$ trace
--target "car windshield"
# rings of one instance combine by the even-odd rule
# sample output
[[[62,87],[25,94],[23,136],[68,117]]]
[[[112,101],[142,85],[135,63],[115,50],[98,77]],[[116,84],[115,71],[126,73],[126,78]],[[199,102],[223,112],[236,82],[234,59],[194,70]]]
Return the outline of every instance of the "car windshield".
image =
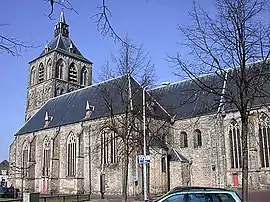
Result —
[[[184,194],[180,193],[179,194],[175,194],[170,196],[163,201],[166,202],[236,202],[233,197],[229,194],[225,193],[188,193]]]

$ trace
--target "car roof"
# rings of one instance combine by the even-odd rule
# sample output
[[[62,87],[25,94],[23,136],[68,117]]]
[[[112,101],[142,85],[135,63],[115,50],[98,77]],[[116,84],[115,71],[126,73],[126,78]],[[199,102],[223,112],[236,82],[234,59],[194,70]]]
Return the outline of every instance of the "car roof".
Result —
[[[176,187],[169,191],[169,193],[181,192],[196,191],[232,191],[230,190],[229,190],[221,188],[206,187],[194,186],[187,187],[179,186],[180,187]]]

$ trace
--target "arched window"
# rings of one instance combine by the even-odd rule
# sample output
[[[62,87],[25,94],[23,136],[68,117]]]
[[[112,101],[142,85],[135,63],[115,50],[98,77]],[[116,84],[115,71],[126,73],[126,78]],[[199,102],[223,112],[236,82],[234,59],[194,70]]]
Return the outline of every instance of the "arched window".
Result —
[[[68,81],[76,83],[77,81],[77,70],[74,63],[71,63],[70,68],[69,66],[68,77]]]
[[[55,77],[59,79],[63,79],[63,70],[65,65],[63,60],[61,59],[59,59],[56,64],[56,75],[55,73],[56,76]]]
[[[25,176],[27,176],[28,165],[29,157],[29,145],[27,141],[25,141],[23,145],[22,158],[22,165],[23,171],[22,175]]]
[[[46,77],[47,79],[52,77],[52,73],[51,75],[52,69],[52,61],[50,58],[47,62],[47,65],[46,70],[47,68]]]
[[[86,67],[83,67],[82,71],[81,72],[81,77],[80,82],[82,83],[79,83],[83,86],[86,86],[87,84],[87,71]]]
[[[43,63],[40,63],[39,68],[39,75],[38,79],[39,77],[39,82],[45,81],[44,80],[44,71],[45,73]]]
[[[43,167],[42,172],[43,176],[47,176],[49,175],[50,163],[50,153],[51,149],[50,145],[50,141],[48,137],[47,136],[44,140],[43,145]]]
[[[261,167],[269,167],[270,155],[269,151],[270,147],[269,148],[270,134],[270,122],[269,118],[266,114],[262,113],[260,116],[259,123],[259,143],[260,151]]]
[[[116,142],[117,142],[115,133],[112,132],[110,133],[103,132],[101,139],[101,153],[102,157],[101,157],[103,165],[104,164],[113,164],[117,163],[117,147]]]
[[[241,139],[241,133],[239,125],[235,119],[232,119],[229,128],[229,132],[230,146],[231,168],[241,168],[242,166],[242,156]]]
[[[76,136],[71,132],[69,135],[67,143],[67,162],[68,176],[73,176],[74,178],[76,171]]]
[[[201,131],[198,129],[197,128],[194,132],[193,136],[194,140],[194,148],[197,148],[202,146],[202,140]]]
[[[184,148],[188,147],[188,142],[187,133],[183,131],[180,133],[180,148]]]
[[[35,66],[34,65],[31,69],[30,76],[30,85],[34,85],[35,84],[35,80],[36,74]]]

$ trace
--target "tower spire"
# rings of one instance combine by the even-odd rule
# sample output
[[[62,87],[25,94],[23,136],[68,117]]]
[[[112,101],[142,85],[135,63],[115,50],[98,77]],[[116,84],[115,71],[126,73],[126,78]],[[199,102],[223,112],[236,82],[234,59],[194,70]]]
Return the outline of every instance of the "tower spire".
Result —
[[[68,28],[69,26],[66,22],[64,14],[64,9],[63,9],[64,7],[62,6],[62,11],[61,9],[60,15],[58,21],[58,22],[55,26],[54,32],[54,36],[56,37],[61,34],[62,35],[66,37],[69,37],[69,32]]]

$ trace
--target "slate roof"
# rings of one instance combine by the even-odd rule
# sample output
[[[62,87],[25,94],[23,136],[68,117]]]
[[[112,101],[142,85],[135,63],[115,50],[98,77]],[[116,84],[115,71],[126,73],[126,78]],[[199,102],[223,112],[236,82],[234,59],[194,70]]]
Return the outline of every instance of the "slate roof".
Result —
[[[188,162],[188,159],[184,157],[181,153],[176,150],[177,149],[171,148],[173,149],[170,149],[168,153],[170,158],[169,157],[169,161],[180,162]]]
[[[219,106],[220,96],[214,94],[201,89],[194,81],[190,80],[186,80],[174,83],[168,85],[153,89],[149,91],[150,95],[154,97],[172,116],[176,115],[175,120],[183,119],[193,117],[210,114],[216,113]],[[206,83],[214,88],[219,92],[221,92],[223,87],[223,83],[222,79],[214,75],[208,75],[200,77],[201,81]]]
[[[93,63],[92,62],[85,58],[82,54],[78,49],[71,39],[62,35],[63,34],[59,34],[59,35],[55,37],[47,44],[50,50],[50,52],[53,51],[58,51],[65,54],[70,55],[74,57],[78,58],[86,62],[91,63]],[[69,48],[72,43],[73,51],[73,53],[71,53],[69,52]],[[48,53],[45,53],[45,48],[40,55],[39,57],[43,56]]]
[[[93,63],[86,58],[85,58],[73,42],[68,36],[68,34],[63,34],[60,30],[54,37],[47,45],[45,46],[49,48],[49,52],[45,52],[45,50],[44,48],[41,54],[40,54],[38,58],[34,59],[33,61],[53,51],[57,51],[67,55],[70,56],[80,59],[85,62],[90,63],[92,64]],[[59,28],[57,29],[63,29],[62,27],[64,24],[67,28],[68,27],[64,16],[64,12],[62,10],[61,12],[58,20],[58,24]],[[74,48],[73,49],[72,54],[69,50],[70,47]],[[61,27],[60,24],[63,24]]]
[[[8,170],[9,168],[9,162],[6,160],[5,160],[1,162],[0,165],[0,170]]]
[[[126,92],[130,84],[133,112],[141,113],[142,105],[142,87],[131,77],[126,75],[121,77],[120,77],[77,90],[51,99],[46,102],[37,113],[30,118],[15,135],[38,131],[44,129],[44,120],[46,112],[53,118],[51,122],[47,128],[49,128],[83,121],[85,116],[85,111],[87,100],[90,105],[96,107],[89,119],[93,119],[110,116],[112,112],[114,115],[123,113],[125,108],[124,103],[127,103],[126,99],[130,99]],[[155,113],[155,118],[160,118],[169,119],[169,115],[157,104],[154,114],[147,110],[147,114],[154,115]],[[146,99],[150,99],[150,95],[146,94]]]

